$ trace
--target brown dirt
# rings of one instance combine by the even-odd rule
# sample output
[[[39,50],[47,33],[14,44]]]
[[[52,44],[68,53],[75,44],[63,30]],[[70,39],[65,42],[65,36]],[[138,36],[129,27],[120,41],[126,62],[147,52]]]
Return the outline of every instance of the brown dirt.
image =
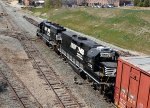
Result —
[[[45,108],[54,107],[55,107],[55,96],[51,90],[47,90],[46,88],[49,88],[45,85],[42,85],[46,82],[44,80],[39,78],[35,69],[34,70],[30,60],[28,58],[26,54],[19,41],[16,39],[6,36],[0,36],[0,56],[7,64],[19,77],[24,83],[27,87],[37,99]]]

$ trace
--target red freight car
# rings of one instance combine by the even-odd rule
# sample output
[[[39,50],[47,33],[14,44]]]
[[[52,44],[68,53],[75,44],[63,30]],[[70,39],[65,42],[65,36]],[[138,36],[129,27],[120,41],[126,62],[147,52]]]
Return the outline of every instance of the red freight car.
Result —
[[[115,105],[119,107],[120,108],[150,108],[150,57],[120,57],[118,61],[117,75],[116,77],[115,94],[114,99],[115,101]]]

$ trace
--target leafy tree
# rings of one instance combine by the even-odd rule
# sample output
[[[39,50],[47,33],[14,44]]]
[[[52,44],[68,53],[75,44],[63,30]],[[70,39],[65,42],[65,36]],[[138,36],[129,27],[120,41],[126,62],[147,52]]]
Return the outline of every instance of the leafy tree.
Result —
[[[140,1],[138,0],[134,0],[134,5],[137,6],[138,5]]]
[[[138,6],[143,7],[143,2],[142,1],[138,3]]]
[[[45,8],[50,8],[51,6],[51,0],[45,0],[44,7]]]
[[[54,8],[61,7],[62,3],[62,0],[45,0],[45,7],[48,8]]]
[[[144,0],[143,5],[145,7],[149,7],[149,0]]]

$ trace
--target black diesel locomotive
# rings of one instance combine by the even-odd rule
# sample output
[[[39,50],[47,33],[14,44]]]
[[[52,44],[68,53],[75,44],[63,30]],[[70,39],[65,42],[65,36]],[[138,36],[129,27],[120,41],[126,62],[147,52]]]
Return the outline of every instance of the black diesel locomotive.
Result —
[[[79,74],[83,77],[87,78],[90,81],[92,81],[95,88],[100,90],[101,92],[102,93],[113,94],[114,85],[115,81],[116,71],[117,65],[117,61],[119,54],[114,50],[105,46],[99,44],[85,37],[80,36],[73,32],[67,30],[63,27],[57,24],[50,22],[46,21],[42,21],[38,26],[37,35],[45,41],[47,45],[53,47],[55,51],[64,56],[69,62],[72,65],[76,68],[78,69]]]

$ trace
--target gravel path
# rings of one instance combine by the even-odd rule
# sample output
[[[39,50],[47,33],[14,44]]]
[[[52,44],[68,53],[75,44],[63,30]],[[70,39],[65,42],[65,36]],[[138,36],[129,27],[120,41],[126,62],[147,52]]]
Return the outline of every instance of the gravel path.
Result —
[[[55,96],[51,90],[47,90],[48,86],[43,84],[46,82],[42,79],[40,79],[37,73],[37,72],[33,67],[30,60],[28,58],[21,45],[18,40],[7,36],[0,36],[0,46],[1,53],[0,51],[0,56],[7,64],[13,71],[24,83],[31,92],[43,106],[43,107],[48,108],[54,106],[55,102]]]
[[[0,27],[0,56],[7,64],[13,71],[22,81],[34,96],[40,102],[44,108],[48,108],[57,107],[56,105],[55,107],[56,100],[55,96],[51,90],[47,89],[48,88],[47,85],[44,85],[45,81],[38,76],[37,71],[38,70],[33,69],[33,67],[30,60],[24,50],[22,46],[18,40],[14,38],[10,37],[13,33],[11,33],[11,31],[12,27],[10,25],[7,29],[5,18],[4,16],[2,19],[2,23],[0,23],[3,28],[1,29]],[[7,107],[4,103],[3,105],[4,101],[2,104],[3,107],[1,108],[9,108],[9,107],[13,108],[17,108],[18,107],[14,107],[8,104]],[[14,15],[12,10],[14,9],[8,8],[8,10],[10,9],[9,13],[10,15],[12,14]],[[7,95],[6,93],[1,95],[3,97]],[[22,18],[21,16],[22,20],[25,20]],[[8,101],[10,100],[5,99]],[[16,15],[15,18],[17,18]],[[14,20],[17,21],[17,19]],[[23,27],[22,29],[24,29]],[[11,35],[9,36],[7,35]]]

